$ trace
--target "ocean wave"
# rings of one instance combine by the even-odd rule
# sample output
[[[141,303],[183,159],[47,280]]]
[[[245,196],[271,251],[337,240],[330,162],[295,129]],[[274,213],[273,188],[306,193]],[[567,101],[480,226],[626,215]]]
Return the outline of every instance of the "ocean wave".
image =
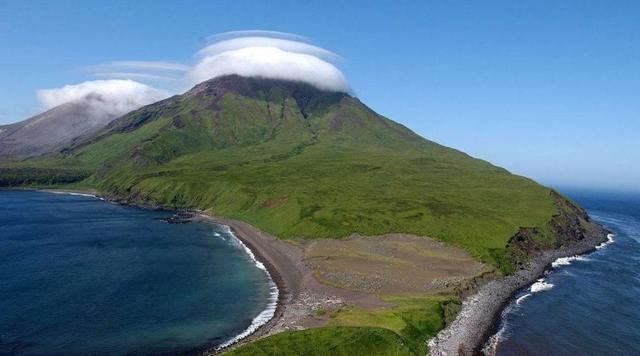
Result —
[[[46,191],[55,194],[61,194],[66,195],[79,196],[95,198],[97,199],[104,200],[104,199],[99,197],[96,195],[92,194],[75,192],[59,191]]]
[[[596,245],[596,249],[600,250],[615,242],[614,238],[614,234],[608,234],[607,237],[607,241],[603,242],[597,246]]]
[[[256,258],[252,250],[245,245],[244,242],[235,236],[229,226],[224,225],[225,233],[231,236],[231,241],[239,247],[241,247],[254,263],[257,268],[263,270],[266,275],[270,292],[266,308],[254,318],[248,328],[241,333],[233,337],[216,347],[216,350],[221,350],[245,338],[250,335],[273,318],[276,312],[279,295],[279,290],[272,277],[265,265]]]
[[[516,299],[516,304],[519,305],[527,298],[531,296],[531,295],[532,294],[528,293],[526,294],[525,294]]]
[[[504,335],[506,331],[506,325],[504,325],[493,335],[488,339],[481,351],[484,355],[491,356],[495,356],[497,353],[498,346],[504,338]]]
[[[509,337],[508,328],[509,330],[509,325],[507,321],[507,316],[511,313],[517,308],[517,304],[509,303],[501,313],[498,331],[490,337],[489,337],[481,350],[483,355],[490,356],[496,356],[499,344],[505,340]]]
[[[530,290],[531,293],[536,293],[552,289],[554,286],[554,284],[546,282],[544,279],[545,278],[541,278],[531,285]]]
[[[574,261],[589,261],[589,259],[583,256],[575,255],[574,256],[564,257],[559,258],[557,259],[551,264],[553,268],[556,268],[562,266],[566,266],[570,265]]]

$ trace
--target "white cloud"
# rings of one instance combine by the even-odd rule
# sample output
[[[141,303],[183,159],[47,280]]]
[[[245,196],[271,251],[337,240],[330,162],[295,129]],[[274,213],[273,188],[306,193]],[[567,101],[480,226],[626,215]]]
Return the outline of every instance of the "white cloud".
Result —
[[[211,35],[206,38],[207,43],[217,42],[233,38],[242,37],[260,37],[279,38],[292,40],[302,42],[309,40],[306,37],[299,35],[285,32],[269,30],[239,30],[237,31],[230,31]]]
[[[337,54],[322,48],[298,41],[276,38],[250,36],[252,37],[243,37],[226,40],[211,44],[200,50],[196,55],[203,56],[211,56],[219,54],[223,52],[251,47],[275,47],[287,52],[300,53],[307,54],[322,58],[340,58]]]
[[[176,82],[182,80],[185,72],[189,70],[190,66],[181,63],[162,61],[115,61],[89,66],[83,68],[85,71],[96,77],[119,79],[127,79],[140,80],[150,82]]]
[[[350,92],[350,86],[342,73],[332,62],[341,58],[331,51],[307,43],[304,37],[276,31],[234,31],[211,36],[206,40],[210,43],[195,54],[191,65],[177,62],[157,61],[117,61],[84,67],[92,76],[116,79],[133,79],[178,92],[189,88],[197,83],[225,75],[235,74],[243,76],[258,77],[306,82],[324,90]]]
[[[116,61],[108,63],[112,68],[139,69],[143,69],[165,71],[186,71],[190,68],[188,66],[183,64],[174,62],[152,61]]]
[[[93,76],[110,79],[89,81],[75,85],[67,85],[59,88],[38,90],[37,95],[44,108],[49,109],[67,102],[81,100],[91,104],[97,114],[101,112],[106,115],[119,116],[140,107],[168,97],[170,93],[177,93],[203,81],[226,75],[234,74],[251,77],[259,77],[307,82],[323,90],[350,92],[350,86],[341,71],[331,61],[341,58],[331,51],[306,43],[305,37],[274,31],[235,31],[212,36],[208,39],[213,41],[194,55],[192,64],[164,61],[115,61],[84,67],[84,70]],[[138,81],[169,89],[165,92]]]
[[[210,45],[199,51],[197,56],[199,60],[187,74],[189,84],[195,84],[210,79],[225,75],[234,74],[245,76],[259,77],[307,82],[323,90],[349,92],[350,88],[346,79],[339,69],[328,61],[332,58],[339,58],[336,54],[324,49],[303,42],[276,38],[250,36],[221,41]]]
[[[146,73],[128,72],[100,72],[92,74],[93,76],[100,77],[118,79],[136,79],[145,81],[172,82],[180,80],[180,78],[169,76],[159,75]]]
[[[145,105],[161,100],[168,97],[168,93],[138,82],[130,80],[96,80],[94,81],[88,81],[74,85],[68,85],[58,88],[38,90],[37,95],[39,100],[45,109],[50,109],[59,105],[70,102],[84,102],[90,105],[95,112],[112,116],[119,116]]]
[[[139,70],[144,71],[155,71],[164,72],[168,71],[173,72],[183,72],[189,70],[189,66],[181,63],[161,61],[112,61],[114,62],[109,62],[85,67],[86,70],[92,73],[111,71],[135,71]]]

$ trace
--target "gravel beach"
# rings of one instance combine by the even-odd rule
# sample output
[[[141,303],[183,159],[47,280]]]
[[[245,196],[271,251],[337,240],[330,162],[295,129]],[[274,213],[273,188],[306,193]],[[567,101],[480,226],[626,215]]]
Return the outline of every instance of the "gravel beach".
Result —
[[[461,310],[452,323],[435,337],[428,342],[431,356],[470,355],[481,353],[481,349],[494,329],[503,308],[515,292],[530,285],[543,275],[545,270],[549,268],[552,262],[559,258],[583,254],[595,250],[596,246],[607,240],[607,232],[603,230],[577,242],[552,250],[544,251],[533,259],[523,268],[511,275],[491,281],[479,288],[475,294],[469,296],[463,301]],[[489,347],[486,353],[491,355],[493,350]]]

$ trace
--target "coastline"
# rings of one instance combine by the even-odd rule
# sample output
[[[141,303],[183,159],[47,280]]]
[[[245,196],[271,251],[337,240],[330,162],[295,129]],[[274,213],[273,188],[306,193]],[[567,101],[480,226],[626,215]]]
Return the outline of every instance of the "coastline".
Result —
[[[265,271],[271,289],[270,298],[275,295],[275,309],[266,321],[258,323],[254,322],[266,313],[271,314],[272,303],[269,299],[267,307],[253,319],[251,324],[242,332],[221,344],[213,345],[205,345],[192,352],[198,355],[216,355],[234,346],[254,340],[268,334],[282,316],[286,302],[290,301],[296,297],[300,291],[303,276],[295,262],[302,260],[302,253],[299,249],[276,238],[260,231],[248,224],[235,220],[215,217],[198,210],[188,210],[194,215],[187,220],[222,225],[228,228],[230,233],[245,250],[248,256],[256,263],[256,267]],[[57,194],[63,194],[89,197],[122,205],[154,210],[166,210],[161,207],[132,204],[115,199],[110,199],[99,195],[96,191],[68,189],[34,189],[25,189]]]
[[[586,238],[566,246],[551,250],[545,250],[535,257],[523,268],[511,275],[490,281],[479,288],[476,292],[465,299],[462,304],[462,308],[452,323],[442,330],[428,342],[430,351],[429,355],[435,356],[483,354],[493,355],[496,349],[483,349],[488,340],[497,330],[502,312],[517,292],[532,285],[548,271],[552,268],[552,264],[558,259],[591,253],[610,240],[608,232],[603,229]]]
[[[303,254],[296,247],[260,231],[248,224],[235,220],[212,216],[201,211],[195,210],[195,215],[191,220],[218,224],[228,227],[232,235],[244,245],[250,255],[254,254],[254,259],[264,266],[269,278],[274,282],[278,292],[274,314],[266,322],[262,323],[245,335],[246,331],[250,330],[251,326],[242,333],[219,345],[215,345],[203,348],[202,355],[215,355],[235,346],[266,336],[276,325],[284,313],[285,305],[299,295],[303,277],[296,265],[296,260],[301,260]]]
[[[304,261],[304,250],[299,246],[286,242],[260,230],[245,222],[214,216],[200,210],[186,210],[194,215],[187,220],[213,223],[229,227],[232,235],[240,241],[253,259],[262,264],[278,291],[275,311],[270,319],[244,335],[254,324],[238,335],[224,343],[216,345],[206,345],[193,352],[202,355],[216,355],[236,346],[282,331],[303,329],[319,325],[305,324],[305,319],[315,306],[322,304],[336,306],[348,301],[361,299],[359,295],[317,282]],[[560,258],[565,258],[589,253],[594,251],[607,241],[607,231],[603,228],[583,239],[555,249],[543,251],[531,260],[522,268],[512,275],[480,282],[475,292],[463,300],[462,307],[453,322],[428,341],[430,355],[442,356],[451,355],[492,354],[492,350],[482,349],[498,329],[501,314],[516,293],[528,287],[552,268],[552,263]],[[87,196],[124,205],[133,206],[155,210],[170,210],[161,206],[151,206],[131,203],[117,198],[105,198],[93,191],[40,189],[47,192]]]
[[[280,290],[274,280],[273,276],[266,267],[264,263],[260,262],[251,249],[241,240],[236,236],[230,227],[226,225],[221,225],[226,228],[227,232],[232,238],[234,243],[238,244],[246,253],[254,263],[258,269],[263,270],[267,278],[270,292],[266,307],[261,313],[254,317],[251,324],[241,333],[229,339],[215,348],[218,351],[225,349],[235,344],[248,337],[274,318],[280,299]]]

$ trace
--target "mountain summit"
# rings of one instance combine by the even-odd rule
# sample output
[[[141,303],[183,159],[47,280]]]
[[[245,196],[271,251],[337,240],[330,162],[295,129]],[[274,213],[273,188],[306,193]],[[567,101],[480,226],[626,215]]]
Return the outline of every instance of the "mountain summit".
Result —
[[[14,174],[8,184],[21,184],[25,181],[55,183],[55,172],[64,171],[63,177],[81,179],[80,186],[91,187],[113,198],[140,204],[198,208],[218,215],[242,220],[282,238],[339,238],[355,234],[370,236],[398,232],[434,237],[465,248],[482,261],[509,270],[522,253],[513,249],[512,237],[517,236],[531,244],[518,243],[528,249],[559,243],[558,231],[569,226],[576,229],[588,223],[582,215],[574,214],[559,223],[557,217],[570,210],[571,204],[541,185],[483,161],[425,139],[403,126],[378,114],[348,93],[323,91],[306,83],[231,75],[204,82],[185,93],[136,110],[114,121],[91,138],[69,146],[61,154],[24,162],[6,171],[4,176]],[[47,173],[37,178],[32,174],[39,169]]]

